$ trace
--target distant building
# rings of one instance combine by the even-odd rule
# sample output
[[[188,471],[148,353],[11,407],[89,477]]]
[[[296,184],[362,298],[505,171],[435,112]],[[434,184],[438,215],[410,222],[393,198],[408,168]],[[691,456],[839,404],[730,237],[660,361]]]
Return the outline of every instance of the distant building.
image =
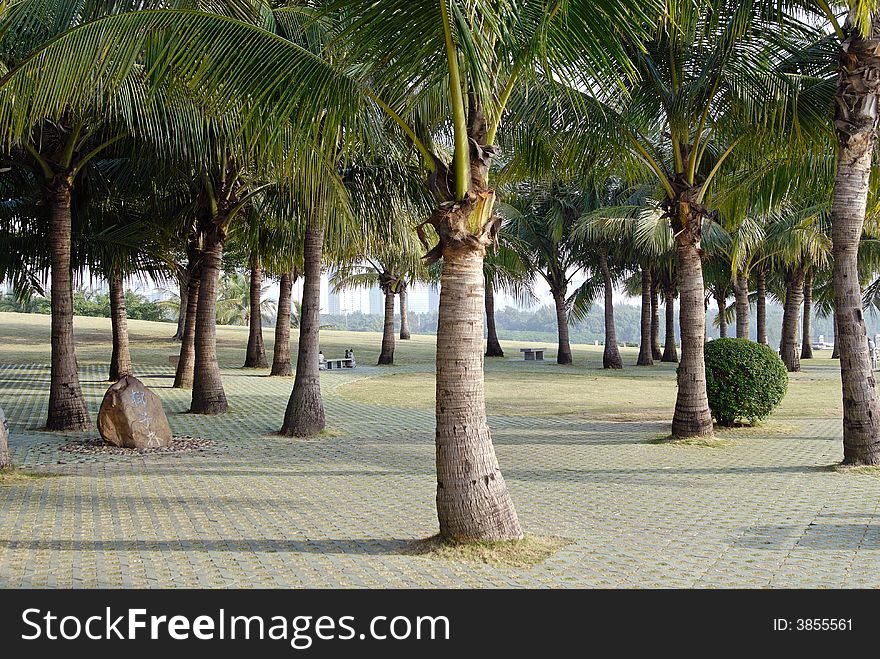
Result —
[[[408,291],[407,300],[408,311],[415,313],[425,313],[429,312],[431,308],[430,299],[430,292],[429,287],[417,283],[411,285]]]
[[[378,284],[369,289],[369,314],[374,315],[384,315],[384,295]]]
[[[428,311],[433,312],[439,310],[439,303],[440,293],[438,285],[431,284],[427,286],[428,298]]]

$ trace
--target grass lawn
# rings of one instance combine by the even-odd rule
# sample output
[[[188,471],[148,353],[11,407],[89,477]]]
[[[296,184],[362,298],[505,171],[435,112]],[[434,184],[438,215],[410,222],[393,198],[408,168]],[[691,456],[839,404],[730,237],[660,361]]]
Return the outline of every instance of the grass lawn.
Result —
[[[601,368],[602,346],[573,345],[574,366],[559,366],[554,363],[554,345],[544,344],[550,351],[544,363],[523,364],[518,349],[537,343],[502,341],[507,357],[486,359],[486,394],[489,414],[520,416],[580,416],[600,420],[639,421],[669,421],[675,401],[675,364],[659,363],[652,367],[636,367],[637,348],[621,348],[625,370],[607,371]],[[339,393],[344,399],[376,405],[428,410],[434,406],[433,368],[435,345],[434,336],[414,335],[411,341],[396,341],[395,366],[415,366],[417,370],[361,379],[341,386]],[[773,418],[831,418],[843,415],[837,361],[822,357],[803,361],[803,372],[791,374],[789,391]],[[49,316],[34,314],[0,313],[0,363],[46,363],[49,359]],[[168,365],[168,356],[177,354],[180,345],[170,338],[175,330],[174,324],[132,320],[129,324],[132,356],[136,367]],[[77,317],[74,324],[79,365],[107,364],[109,356],[110,319]],[[323,353],[328,357],[341,356],[346,348],[353,348],[360,364],[374,364],[380,349],[380,333],[325,330],[321,332]],[[217,330],[218,357],[222,368],[239,368],[244,361],[247,336],[247,327],[220,326]],[[273,328],[263,328],[270,360],[274,334]],[[297,334],[293,329],[292,344],[295,351]]]

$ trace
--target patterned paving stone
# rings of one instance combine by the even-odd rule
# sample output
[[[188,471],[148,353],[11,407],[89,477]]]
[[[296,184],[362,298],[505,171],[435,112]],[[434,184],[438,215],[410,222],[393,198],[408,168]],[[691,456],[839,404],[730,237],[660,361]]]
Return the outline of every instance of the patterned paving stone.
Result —
[[[212,438],[217,444],[202,452],[138,456],[80,455],[58,451],[63,444],[91,434],[42,432],[49,372],[43,364],[0,366],[0,398],[11,422],[12,452],[17,465],[52,476],[0,489],[0,586],[5,587],[669,587],[880,587],[880,477],[836,473],[828,468],[841,457],[839,420],[799,421],[792,435],[742,437],[726,448],[672,447],[647,443],[667,429],[663,424],[610,422],[558,417],[492,417],[491,423],[501,465],[527,533],[563,536],[575,541],[542,564],[526,570],[431,560],[399,553],[405,543],[435,533],[433,415],[428,411],[365,404],[340,397],[338,387],[354,379],[417,370],[425,367],[364,368],[322,375],[330,433],[312,440],[292,440],[275,435],[293,382],[243,370],[223,371],[231,412],[217,419],[186,414],[190,393],[171,389],[172,374],[157,368],[140,376],[162,397],[174,434]],[[94,415],[107,385],[102,368],[84,368],[83,387]]]

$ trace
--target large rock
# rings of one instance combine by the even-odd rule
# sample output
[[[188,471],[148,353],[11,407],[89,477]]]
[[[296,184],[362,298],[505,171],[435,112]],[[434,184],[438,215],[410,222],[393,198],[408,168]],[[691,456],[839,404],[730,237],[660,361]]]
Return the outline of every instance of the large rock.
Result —
[[[110,387],[104,396],[98,418],[98,427],[101,437],[106,441],[120,447],[142,449],[168,446],[172,440],[172,433],[162,406],[160,399],[139,380],[132,376],[126,376]]]

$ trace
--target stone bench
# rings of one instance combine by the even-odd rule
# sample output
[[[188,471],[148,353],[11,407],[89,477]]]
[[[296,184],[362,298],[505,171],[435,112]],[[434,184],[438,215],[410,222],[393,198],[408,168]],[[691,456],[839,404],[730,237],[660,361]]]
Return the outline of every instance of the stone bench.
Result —
[[[354,368],[354,360],[351,358],[337,358],[333,359],[325,359],[321,365],[327,370],[346,368]]]
[[[525,360],[544,361],[544,353],[546,348],[541,348],[520,348],[520,352],[522,352]]]

